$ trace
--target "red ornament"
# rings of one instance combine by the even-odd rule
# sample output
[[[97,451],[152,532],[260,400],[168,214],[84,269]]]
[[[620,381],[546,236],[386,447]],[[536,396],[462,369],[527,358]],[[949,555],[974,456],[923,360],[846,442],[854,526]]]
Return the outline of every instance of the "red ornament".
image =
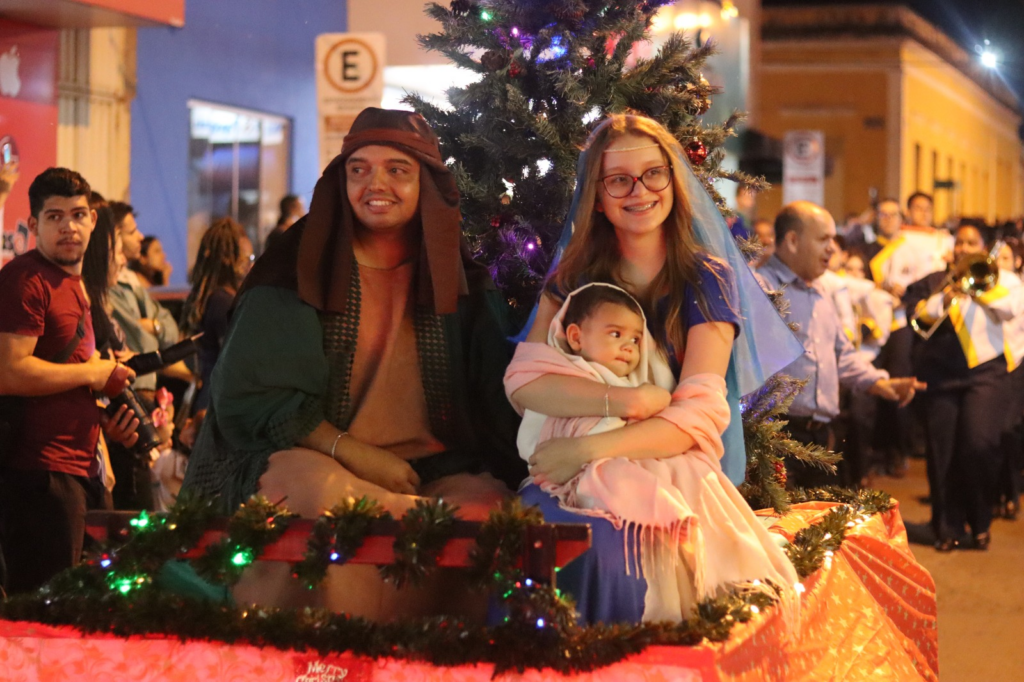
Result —
[[[595,68],[596,64],[596,60],[592,57],[588,57],[586,61],[586,63],[587,67],[592,69]]]
[[[695,139],[687,145],[685,149],[688,158],[693,166],[699,166],[703,164],[708,155],[708,151],[704,144],[699,139]]]
[[[501,221],[500,217],[496,216],[491,218],[490,225],[494,228],[499,228],[501,225]]]
[[[518,62],[512,62],[509,67],[509,75],[513,78],[518,77],[522,72],[522,68]]]

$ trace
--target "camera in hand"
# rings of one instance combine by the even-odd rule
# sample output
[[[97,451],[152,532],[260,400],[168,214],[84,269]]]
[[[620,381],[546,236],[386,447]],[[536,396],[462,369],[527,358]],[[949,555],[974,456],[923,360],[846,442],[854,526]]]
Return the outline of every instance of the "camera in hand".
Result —
[[[151,419],[147,410],[132,387],[128,385],[122,392],[110,398],[110,403],[105,409],[109,416],[114,417],[122,405],[128,405],[128,410],[139,422],[136,432],[139,437],[132,449],[138,453],[145,453],[159,446],[162,441]]]
[[[198,352],[198,339],[204,334],[200,333],[186,339],[165,349],[135,355],[125,362],[126,366],[133,370],[137,376],[141,376],[158,371],[176,363]]]
[[[132,387],[128,386],[117,395],[109,396],[110,403],[105,410],[112,418],[122,405],[127,405],[129,410],[139,422],[136,432],[139,438],[133,449],[138,453],[145,453],[160,445],[161,439],[145,407]],[[124,363],[139,376],[161,370],[198,352],[198,339],[203,335],[199,333],[163,350],[135,355]]]

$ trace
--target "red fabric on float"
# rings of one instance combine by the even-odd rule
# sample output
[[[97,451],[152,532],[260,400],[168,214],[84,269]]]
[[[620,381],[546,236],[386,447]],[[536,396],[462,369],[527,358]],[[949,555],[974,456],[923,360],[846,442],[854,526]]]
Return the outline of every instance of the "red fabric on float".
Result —
[[[799,635],[785,640],[779,615],[774,609],[736,627],[728,642],[690,647],[655,647],[607,668],[567,678],[589,682],[797,682],[882,680],[895,681],[939,680],[935,586],[930,574],[913,559],[898,509],[869,518],[850,529],[840,549],[822,569],[805,581]],[[436,668],[426,664],[387,659],[371,660],[348,656],[328,656],[195,641],[183,643],[173,638],[119,638],[107,635],[84,635],[71,628],[0,621],[0,667],[6,680],[88,682],[101,679],[147,682],[190,682],[210,679],[245,682],[390,682],[413,680],[428,682],[489,682],[493,671],[489,665]],[[793,511],[775,522],[774,528],[789,538],[827,513],[834,505],[826,503],[795,504]],[[557,678],[549,671],[532,670],[506,678],[524,682],[540,682]]]

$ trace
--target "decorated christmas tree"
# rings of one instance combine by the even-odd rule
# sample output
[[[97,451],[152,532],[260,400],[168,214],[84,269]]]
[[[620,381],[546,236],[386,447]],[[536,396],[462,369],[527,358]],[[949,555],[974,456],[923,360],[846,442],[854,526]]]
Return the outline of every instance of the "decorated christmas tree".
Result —
[[[442,25],[440,32],[420,37],[421,44],[480,76],[476,82],[447,91],[450,107],[438,107],[413,94],[406,101],[427,118],[440,137],[442,150],[457,177],[462,197],[464,231],[522,321],[538,297],[569,207],[580,151],[593,126],[607,114],[631,111],[657,119],[682,143],[698,176],[723,210],[727,211],[715,181],[730,180],[762,188],[764,181],[722,167],[724,141],[734,134],[742,115],[735,111],[719,126],[702,123],[716,91],[700,73],[714,49],[712,41],[696,47],[681,33],[670,36],[650,58],[637,58],[634,45],[650,41],[653,16],[672,0],[452,0],[448,7],[431,2],[425,11]],[[747,400],[748,475],[743,490],[753,505],[786,509],[784,457],[791,456],[827,467],[838,458],[788,440],[778,421],[800,384],[779,378]]]

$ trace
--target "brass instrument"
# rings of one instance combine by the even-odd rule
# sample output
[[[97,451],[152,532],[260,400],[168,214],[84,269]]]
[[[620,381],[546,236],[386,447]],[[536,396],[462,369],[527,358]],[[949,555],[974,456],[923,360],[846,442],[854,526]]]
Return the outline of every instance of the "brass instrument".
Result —
[[[978,253],[964,255],[955,263],[941,283],[931,292],[930,297],[950,289],[974,298],[991,290],[998,283],[999,271],[994,256],[990,254]],[[942,316],[926,329],[921,329],[917,313],[911,318],[910,323],[915,332],[925,340],[929,339],[949,314],[947,309]],[[998,252],[998,244],[993,252]]]

